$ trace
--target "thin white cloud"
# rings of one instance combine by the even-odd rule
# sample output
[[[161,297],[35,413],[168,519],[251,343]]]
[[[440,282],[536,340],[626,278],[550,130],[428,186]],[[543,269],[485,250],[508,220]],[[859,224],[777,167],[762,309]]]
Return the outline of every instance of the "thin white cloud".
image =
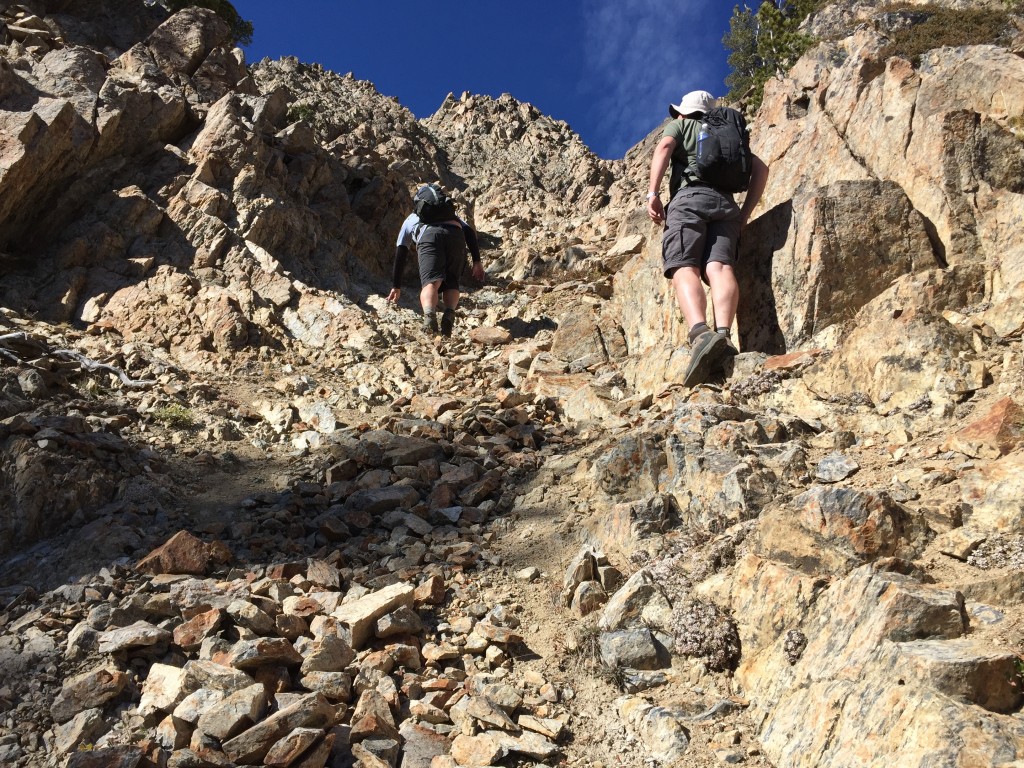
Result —
[[[684,92],[705,88],[719,97],[723,31],[717,22],[701,21],[724,0],[587,0],[582,4],[585,60],[588,77],[584,86],[596,128],[595,142],[608,156],[619,157],[656,127],[667,115],[668,103],[676,103]]]

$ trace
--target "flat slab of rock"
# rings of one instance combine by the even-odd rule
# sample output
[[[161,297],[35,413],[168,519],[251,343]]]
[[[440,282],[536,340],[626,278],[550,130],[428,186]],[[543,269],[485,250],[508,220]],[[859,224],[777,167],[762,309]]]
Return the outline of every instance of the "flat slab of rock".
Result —
[[[355,492],[346,501],[346,509],[355,510],[372,515],[376,515],[397,509],[409,509],[419,501],[419,494],[414,488],[407,486],[394,485],[380,488],[367,489]]]
[[[172,638],[172,633],[144,621],[140,621],[127,627],[114,629],[103,632],[98,636],[98,648],[101,653],[114,653],[127,650],[152,646],[165,642],[169,642]]]
[[[435,419],[442,414],[448,411],[457,410],[462,406],[462,401],[456,398],[445,396],[415,395],[412,399],[410,406],[414,412],[425,418],[431,419]]]
[[[136,746],[118,746],[97,749],[76,751],[67,759],[66,768],[137,768],[144,756],[143,750]]]
[[[360,650],[373,635],[377,620],[403,606],[412,608],[415,589],[411,584],[400,583],[389,586],[351,602],[342,605],[331,614],[348,630],[351,648]]]
[[[470,340],[478,344],[489,346],[495,346],[509,343],[513,338],[511,333],[505,328],[489,326],[481,326],[470,330],[469,335]]]
[[[212,706],[199,717],[198,726],[200,730],[222,741],[226,740],[258,722],[266,711],[267,699],[267,688],[260,682],[230,695]]]
[[[128,675],[112,667],[102,667],[74,677],[65,682],[51,709],[51,713],[57,722],[65,722],[81,711],[92,708],[101,708],[108,701],[118,696],[128,683]]]
[[[400,734],[403,740],[403,754],[400,768],[431,768],[431,762],[434,757],[448,755],[449,741],[447,737],[419,724],[407,721],[400,727]]]
[[[860,469],[859,464],[851,457],[836,451],[824,457],[815,468],[815,478],[821,482],[832,483],[838,482],[851,476]]]
[[[1024,409],[1016,401],[1007,397],[998,401],[980,418],[955,433],[947,441],[945,447],[950,450],[955,450],[976,458],[994,458],[1010,453],[1024,443]]]
[[[1024,454],[1016,452],[994,461],[980,463],[975,468],[963,473],[960,479],[960,486],[963,501],[971,505],[970,519],[964,521],[978,531],[1019,532],[1024,524]]]
[[[970,638],[948,640],[927,640],[899,643],[897,652],[899,656],[893,666],[903,674],[912,675],[932,688],[962,701],[972,703],[994,712],[1012,712],[1018,707],[1022,697],[1020,676],[1016,667],[1018,657],[1013,652],[994,649]]]
[[[299,699],[223,744],[224,753],[234,762],[243,765],[254,765],[260,763],[274,744],[294,729],[302,727],[325,728],[333,726],[336,715],[334,707],[319,693],[312,693]]]
[[[183,668],[184,674],[184,685],[189,690],[197,690],[206,688],[226,693],[230,693],[251,686],[255,681],[252,677],[240,670],[210,661],[202,660],[193,660],[186,663]]]
[[[283,638],[259,638],[255,640],[246,640],[240,641],[233,646],[229,658],[229,663],[237,669],[244,670],[256,669],[265,666],[296,666],[302,663],[303,658],[295,649],[291,642]]]

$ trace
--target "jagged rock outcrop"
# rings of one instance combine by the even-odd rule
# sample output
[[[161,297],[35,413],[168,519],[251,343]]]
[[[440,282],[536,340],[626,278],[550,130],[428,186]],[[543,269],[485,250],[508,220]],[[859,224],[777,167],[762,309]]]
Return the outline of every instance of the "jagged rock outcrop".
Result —
[[[5,170],[0,180],[2,231],[0,249],[29,255],[33,244],[43,243],[110,185],[116,172],[151,156],[155,147],[180,141],[195,125],[200,101],[238,87],[247,75],[241,62],[221,48],[229,39],[229,28],[212,12],[194,8],[169,20],[152,32],[147,44],[136,44],[110,62],[101,51],[74,44],[49,51],[37,62],[33,53],[14,43],[4,65],[7,83],[3,100],[3,134],[19,138],[5,146],[3,164]]]
[[[595,220],[594,213],[609,205],[609,190],[615,179],[615,163],[598,159],[563,122],[554,120],[507,94],[497,99],[465,93],[458,98],[449,95],[434,114],[420,121],[393,99],[382,96],[369,84],[290,59],[258,62],[252,73],[265,94],[283,88],[290,96],[289,114],[307,119],[319,141],[333,152],[365,156],[380,167],[399,172],[409,188],[436,178],[456,195],[468,220],[484,234],[493,272],[509,271],[518,276],[547,274],[575,263],[579,269],[591,268],[585,260],[598,254],[587,246],[568,253],[574,244],[616,236],[615,222]]]
[[[211,13],[193,8],[169,18],[148,37],[106,68],[85,52],[57,51],[27,69],[44,92],[48,60],[68,69],[71,94],[47,99],[32,110],[6,111],[7,121],[55,114],[44,133],[7,149],[13,154],[0,181],[4,190],[5,233],[17,238],[19,262],[31,264],[5,284],[6,302],[37,309],[50,319],[92,323],[134,339],[156,342],[198,367],[208,363],[208,353],[253,349],[291,335],[315,347],[352,334],[343,295],[351,282],[382,274],[389,267],[388,241],[401,216],[402,187],[396,175],[382,177],[372,165],[326,152],[301,123],[288,125],[285,93],[258,96],[238,53],[224,47],[228,28]],[[52,203],[55,219],[34,213]],[[28,247],[33,237],[44,247],[41,253]],[[72,144],[75,122],[79,123],[80,142]],[[148,169],[143,179],[136,174],[140,164]],[[41,289],[35,276],[48,274]]]
[[[542,115],[537,109],[505,94],[496,99],[464,93],[457,99],[450,95],[426,123],[446,148],[449,168],[465,180],[474,202],[477,226],[500,242],[501,266],[524,274],[528,266],[535,275],[541,266],[530,261],[542,261],[549,269],[565,256],[559,251],[587,241],[616,235],[614,231],[595,229],[594,213],[609,204],[608,190],[613,180],[613,165],[596,157],[565,124]],[[599,255],[585,248],[573,258],[595,257]]]
[[[290,118],[308,123],[321,144],[338,154],[359,156],[383,169],[390,167],[401,171],[404,179],[411,184],[441,179],[447,189],[457,194],[465,192],[465,180],[453,174],[444,160],[443,150],[427,126],[393,98],[384,97],[370,82],[357,80],[350,74],[341,76],[314,64],[303,63],[293,57],[275,61],[266,59],[252,65],[253,76],[264,94],[282,91],[287,94]],[[472,197],[463,197],[462,201],[472,206]]]
[[[991,304],[994,318],[1019,305],[1021,266],[1014,261],[1023,250],[1017,230],[1005,224],[1020,216],[1021,192],[1018,174],[1008,169],[1019,167],[1023,150],[1010,120],[1022,111],[1024,63],[1009,51],[993,46],[939,49],[926,54],[918,68],[900,58],[881,59],[885,32],[861,28],[850,38],[823,45],[803,58],[786,79],[769,83],[754,148],[772,167],[773,184],[763,203],[767,214],[743,255],[771,275],[772,291],[796,302],[817,300],[824,287],[820,279],[786,285],[779,281],[796,273],[782,262],[798,263],[809,274],[814,268],[816,246],[805,247],[801,232],[808,232],[808,239],[845,242],[840,224],[826,224],[817,236],[813,235],[822,188],[838,180],[884,179],[903,190],[917,220],[902,229],[908,236],[923,229],[930,239],[935,266],[956,266],[977,291],[972,300]],[[752,348],[789,349],[824,329],[804,321],[806,311],[777,306],[777,324],[783,340],[759,338],[760,307],[754,307],[749,322],[741,321],[741,336]],[[779,230],[773,219],[789,219],[785,241],[757,235]],[[912,270],[930,267],[921,250]],[[875,215],[864,211],[874,221],[887,216],[880,207]]]

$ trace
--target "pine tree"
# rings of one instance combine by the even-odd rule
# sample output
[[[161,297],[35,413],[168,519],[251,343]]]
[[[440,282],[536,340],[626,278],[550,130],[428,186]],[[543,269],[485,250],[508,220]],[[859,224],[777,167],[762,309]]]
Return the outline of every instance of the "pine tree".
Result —
[[[724,81],[729,88],[729,96],[733,101],[737,101],[754,87],[763,63],[757,53],[757,21],[753,12],[748,8],[740,9],[737,5],[730,20],[730,30],[723,38],[722,43],[730,52],[727,60],[731,71]]]
[[[735,5],[730,24],[730,30],[723,38],[723,44],[730,53],[728,61],[732,70],[725,80],[730,89],[728,96],[733,101],[746,100],[751,109],[756,109],[763,97],[764,84],[770,77],[783,75],[815,41],[812,37],[799,31],[800,24],[821,4],[821,0],[764,0],[755,12],[746,4],[741,8]]]

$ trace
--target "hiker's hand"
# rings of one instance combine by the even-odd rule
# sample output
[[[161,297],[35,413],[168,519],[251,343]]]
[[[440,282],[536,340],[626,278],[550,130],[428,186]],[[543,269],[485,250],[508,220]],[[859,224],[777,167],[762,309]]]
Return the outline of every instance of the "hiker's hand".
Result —
[[[390,292],[387,297],[387,301],[394,304],[397,304],[401,293],[401,288],[392,288]]]
[[[484,269],[481,262],[478,261],[473,263],[472,268],[472,275],[477,282],[483,283],[485,279],[485,274]]]
[[[648,200],[647,208],[648,214],[652,221],[659,224],[665,220],[663,205],[659,197],[655,196]]]

